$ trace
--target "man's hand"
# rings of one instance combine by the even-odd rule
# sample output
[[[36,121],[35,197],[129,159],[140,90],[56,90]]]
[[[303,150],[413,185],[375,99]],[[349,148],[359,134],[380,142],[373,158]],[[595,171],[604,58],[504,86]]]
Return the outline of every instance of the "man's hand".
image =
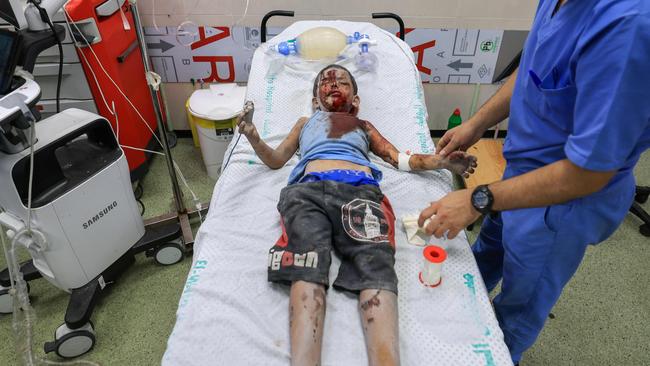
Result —
[[[430,206],[422,211],[418,220],[418,224],[421,228],[427,219],[432,218],[428,225],[424,227],[425,231],[428,235],[433,235],[437,238],[443,237],[446,233],[448,239],[452,239],[457,236],[459,232],[479,218],[481,214],[475,210],[471,203],[471,191],[466,189],[457,191],[450,193],[437,202],[432,202]]]
[[[444,157],[457,150],[465,151],[479,140],[483,134],[484,130],[475,126],[470,120],[458,126],[447,131],[439,141],[436,149],[438,154]]]
[[[441,162],[444,168],[449,170],[466,178],[471,174],[472,174],[477,166],[477,160],[475,156],[467,154],[466,152],[460,151],[453,151],[442,159]]]
[[[504,85],[470,118],[459,126],[447,131],[440,140],[437,147],[437,155],[446,156],[452,152],[458,150],[465,151],[479,140],[486,130],[508,117],[510,112],[510,102],[518,72],[517,69],[508,79]]]

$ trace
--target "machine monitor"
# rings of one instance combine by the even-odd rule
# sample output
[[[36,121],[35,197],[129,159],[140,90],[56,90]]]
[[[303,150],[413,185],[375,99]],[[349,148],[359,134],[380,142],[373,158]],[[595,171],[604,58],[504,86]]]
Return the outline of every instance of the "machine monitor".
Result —
[[[20,35],[16,32],[5,29],[0,29],[0,95],[4,95],[8,93],[10,86],[11,88],[13,74],[17,63],[19,42]]]

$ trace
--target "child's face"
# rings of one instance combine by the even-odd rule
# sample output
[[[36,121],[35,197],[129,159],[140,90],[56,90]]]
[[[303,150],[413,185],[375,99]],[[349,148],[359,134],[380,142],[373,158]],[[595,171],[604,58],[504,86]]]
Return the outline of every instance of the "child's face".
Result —
[[[318,92],[317,96],[321,109],[330,112],[342,112],[355,114],[358,107],[358,98],[354,93],[353,86],[349,74],[344,70],[336,68],[330,68],[324,70],[318,82]]]

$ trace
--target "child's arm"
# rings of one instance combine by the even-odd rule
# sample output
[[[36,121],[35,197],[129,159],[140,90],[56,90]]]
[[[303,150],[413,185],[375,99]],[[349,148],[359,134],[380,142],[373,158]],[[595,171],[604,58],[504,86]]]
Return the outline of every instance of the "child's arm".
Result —
[[[288,135],[276,149],[272,148],[263,141],[259,135],[254,123],[246,123],[243,118],[245,111],[238,117],[238,127],[240,133],[247,137],[253,148],[256,153],[267,166],[273,169],[278,169],[284,166],[289,159],[294,155],[298,148],[299,144],[299,137],[303,126],[308,121],[308,117],[301,117],[296,123]]]
[[[456,151],[443,158],[439,155],[415,154],[409,157],[409,165],[411,170],[423,170],[446,169],[465,177],[474,172],[474,169],[477,165],[475,157],[464,152]],[[371,151],[378,156],[396,168],[398,168],[399,151],[385,138],[379,132],[370,122],[364,120],[363,127],[368,136]]]

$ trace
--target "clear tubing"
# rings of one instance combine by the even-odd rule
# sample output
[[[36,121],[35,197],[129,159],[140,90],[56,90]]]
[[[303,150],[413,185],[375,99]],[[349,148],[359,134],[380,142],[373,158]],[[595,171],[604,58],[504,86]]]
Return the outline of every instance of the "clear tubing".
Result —
[[[0,233],[0,240],[1,240],[12,284],[10,292],[13,301],[12,328],[15,340],[15,347],[17,358],[21,365],[29,366],[38,365],[82,365],[99,366],[99,364],[88,360],[77,360],[64,362],[48,360],[41,357],[36,357],[34,350],[33,326],[36,320],[36,316],[30,302],[26,283],[20,270],[15,251],[20,239],[24,236],[38,235],[43,236],[40,231],[33,229],[31,235],[28,229],[24,229],[15,234],[8,249],[4,233]]]
[[[136,113],[143,124],[151,133],[160,146],[163,146],[162,141],[149,125],[140,112],[133,103],[111,77],[94,51],[92,45],[84,38],[83,40],[98,64],[101,70]],[[80,32],[79,28],[65,8],[63,9],[66,16],[65,20],[71,32],[74,26],[78,32]],[[112,114],[114,114],[113,110],[108,106],[100,84],[97,80],[93,69],[89,67],[106,107]],[[75,47],[79,50],[81,55],[86,63],[90,66],[90,63],[82,51],[81,53],[81,47],[75,42]],[[185,187],[195,196],[189,186]],[[127,148],[136,149],[132,147],[120,145]],[[143,151],[151,152],[150,150],[144,150]],[[199,208],[201,203],[197,204]],[[178,166],[176,169],[179,170]]]
[[[13,311],[12,318],[12,329],[14,334],[17,356],[21,364],[29,366],[36,365],[99,365],[93,362],[82,360],[77,360],[70,362],[58,362],[35,357],[33,349],[33,325],[35,321],[35,313],[31,306],[26,282],[21,271],[15,253],[16,247],[23,236],[29,237],[28,245],[34,244],[34,250],[41,250],[46,248],[46,239],[44,233],[32,228],[31,218],[32,210],[32,197],[34,162],[35,128],[35,121],[30,114],[31,124],[29,137],[30,141],[30,158],[27,213],[26,228],[17,232],[12,239],[10,246],[7,250],[4,232],[0,233],[0,237],[5,255],[10,279],[11,286],[9,293],[12,298]],[[34,240],[34,236],[39,236],[38,240]]]
[[[230,34],[230,36],[233,42],[238,45],[245,49],[253,49],[253,48],[247,45],[245,41],[245,37],[242,32],[242,37],[241,41],[238,41],[235,37],[235,33],[238,32],[234,29],[239,26],[242,20],[244,20],[247,15],[249,7],[250,0],[246,0],[246,2],[244,12],[240,18],[231,25]],[[245,32],[245,29],[242,31]]]

